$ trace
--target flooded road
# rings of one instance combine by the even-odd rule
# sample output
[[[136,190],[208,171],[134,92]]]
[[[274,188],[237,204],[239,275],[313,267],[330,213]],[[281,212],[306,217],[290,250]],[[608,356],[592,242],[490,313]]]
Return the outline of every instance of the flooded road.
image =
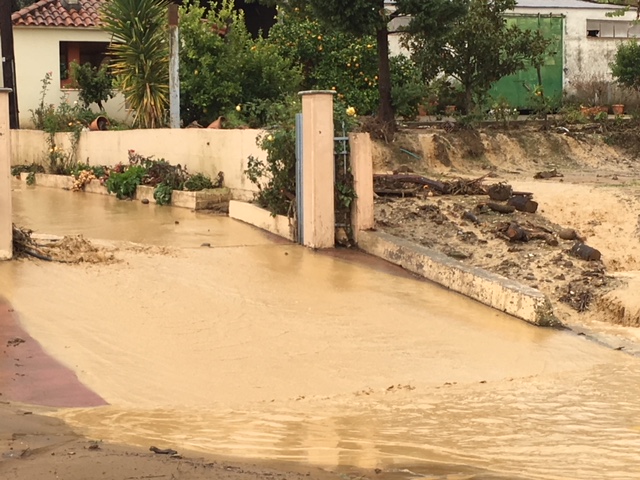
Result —
[[[49,353],[75,371],[80,380],[111,405],[87,409],[63,409],[56,413],[90,437],[145,446],[158,443],[226,455],[299,461],[347,471],[351,468],[380,469],[384,478],[632,479],[640,473],[640,366],[638,359],[607,349],[569,332],[535,328],[355,252],[319,253],[277,241],[248,226],[228,219],[94,195],[18,187],[14,193],[15,223],[47,234],[83,233],[87,237],[148,243],[170,248],[154,250],[118,249],[119,263],[84,266],[46,263],[26,260],[0,264],[0,293],[10,299],[26,329]]]

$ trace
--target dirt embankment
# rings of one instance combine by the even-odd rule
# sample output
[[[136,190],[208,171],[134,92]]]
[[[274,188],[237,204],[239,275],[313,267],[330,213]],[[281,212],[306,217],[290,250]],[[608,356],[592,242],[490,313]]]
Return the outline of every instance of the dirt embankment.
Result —
[[[635,156],[640,136],[640,131],[627,126],[610,132],[601,126],[588,126],[575,130],[559,127],[543,130],[538,126],[522,126],[512,130],[493,129],[448,131],[432,128],[402,132],[393,145],[376,144],[374,166],[376,173],[417,174],[441,181],[486,177],[481,181],[484,186],[504,182],[517,191],[529,193],[538,206],[536,213],[498,213],[485,205],[491,201],[487,195],[441,195],[432,188],[412,185],[404,195],[380,194],[376,200],[376,218],[377,228],[442,252],[463,262],[487,269],[537,288],[550,296],[560,316],[568,323],[603,322],[636,327],[640,326],[640,303],[631,292],[633,284],[640,282],[640,209],[640,164]],[[588,261],[575,255],[575,246],[582,242],[601,251],[601,259]],[[509,240],[508,228],[515,224],[529,233],[527,241]],[[536,172],[557,171],[558,176],[544,179],[534,179]],[[578,237],[567,236],[558,234],[564,229],[574,229]]]

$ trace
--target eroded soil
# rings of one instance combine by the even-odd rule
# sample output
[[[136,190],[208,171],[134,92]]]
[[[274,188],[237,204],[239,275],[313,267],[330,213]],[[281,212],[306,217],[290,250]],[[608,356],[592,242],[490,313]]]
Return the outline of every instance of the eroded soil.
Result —
[[[595,319],[627,326],[640,326],[640,304],[627,294],[629,282],[640,268],[640,203],[639,164],[628,146],[630,133],[625,130],[625,146],[613,146],[608,136],[594,132],[541,131],[536,125],[512,131],[447,132],[435,130],[406,132],[390,150],[379,145],[375,173],[418,174],[441,181],[467,180],[483,176],[482,185],[487,186],[501,182],[511,185],[515,191],[528,192],[539,205],[536,213],[499,213],[487,208],[486,203],[493,201],[486,195],[441,195],[432,188],[405,184],[410,189],[408,196],[381,194],[375,199],[376,228],[442,252],[462,262],[489,270],[536,288],[549,295],[563,321],[570,323]],[[601,260],[584,260],[571,251],[581,242],[601,252]],[[505,235],[507,228],[514,223],[535,235],[527,241],[511,240]],[[558,177],[535,179],[536,173],[556,169]],[[576,238],[563,239],[567,229],[576,230]]]

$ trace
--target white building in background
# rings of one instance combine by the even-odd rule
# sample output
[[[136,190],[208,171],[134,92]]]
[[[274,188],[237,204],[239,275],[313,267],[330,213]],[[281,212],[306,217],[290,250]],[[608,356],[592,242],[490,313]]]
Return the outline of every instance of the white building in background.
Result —
[[[611,79],[610,63],[614,58],[617,46],[626,41],[636,41],[640,36],[640,24],[635,23],[637,15],[635,8],[625,12],[623,7],[589,2],[581,0],[518,0],[518,4],[513,13],[527,15],[560,15],[564,17],[564,34],[563,38],[564,54],[564,85],[567,90],[571,90],[571,85],[578,81],[585,81],[591,78]],[[622,16],[608,16],[606,14],[621,10]]]
[[[509,14],[533,16],[563,16],[563,57],[564,87],[570,90],[573,82],[590,78],[598,78],[611,79],[610,64],[620,43],[640,38],[640,25],[635,22],[637,15],[635,8],[625,11],[624,7],[580,0],[518,0],[517,7]],[[392,54],[408,53],[401,48],[400,35],[391,35],[390,46]],[[397,20],[390,25],[390,30],[395,30],[404,22]],[[620,10],[624,15],[614,17],[606,15]],[[388,1],[387,8],[393,8],[394,2]]]
[[[78,99],[78,90],[70,88],[69,65],[74,61],[81,63],[89,62],[96,67],[104,61],[110,37],[108,33],[100,29],[99,10],[107,0],[41,0],[12,14],[19,115],[21,129],[32,125],[31,111],[38,107],[42,90],[42,81],[47,72],[51,72],[51,82],[44,102],[57,105],[64,94],[71,103]],[[119,120],[125,120],[127,112],[124,107],[124,98],[119,93],[116,97],[106,102],[105,107],[108,115]]]

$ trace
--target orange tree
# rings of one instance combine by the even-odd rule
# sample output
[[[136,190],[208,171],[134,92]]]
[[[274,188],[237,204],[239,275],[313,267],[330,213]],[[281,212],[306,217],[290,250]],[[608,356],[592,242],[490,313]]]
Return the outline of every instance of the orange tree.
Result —
[[[311,16],[309,11],[296,8],[280,11],[279,21],[271,28],[268,39],[271,44],[277,46],[282,55],[290,59],[302,68],[303,80],[302,89],[335,89],[338,98],[348,105],[354,107],[358,114],[371,115],[376,113],[379,103],[379,79],[378,60],[375,37],[368,35],[356,35],[341,31],[331,31],[322,23]],[[390,70],[392,89],[392,106],[394,111],[401,116],[414,116],[418,105],[424,94],[424,89],[419,70],[411,60],[403,56],[390,57]]]
[[[447,30],[452,21],[465,12],[467,0],[396,0],[393,8],[387,8],[384,0],[261,0],[265,3],[275,4],[286,11],[309,9],[313,18],[322,23],[327,35],[335,35],[338,31],[358,36],[371,36],[377,58],[378,91],[379,95],[377,114],[380,121],[392,129],[394,124],[394,111],[392,101],[392,88],[391,67],[389,55],[389,26],[392,21],[402,17],[406,17],[406,25],[403,29],[407,32],[428,30],[435,36]]]

